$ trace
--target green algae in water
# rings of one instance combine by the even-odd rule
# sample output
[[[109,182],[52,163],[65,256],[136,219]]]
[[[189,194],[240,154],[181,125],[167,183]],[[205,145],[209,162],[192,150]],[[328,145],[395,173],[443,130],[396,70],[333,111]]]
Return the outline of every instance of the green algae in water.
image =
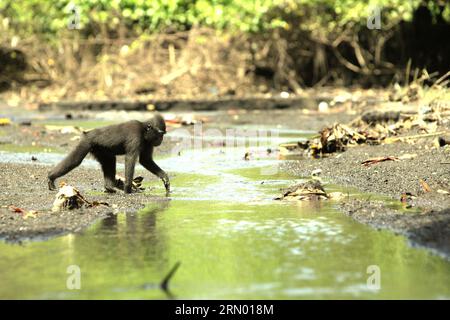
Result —
[[[0,298],[167,298],[158,288],[143,290],[144,284],[158,284],[177,260],[183,263],[171,282],[172,293],[178,298],[296,299],[301,298],[448,298],[450,294],[448,284],[450,280],[449,262],[421,250],[411,248],[403,238],[384,231],[376,231],[348,219],[328,205],[303,207],[292,205],[275,205],[262,206],[203,201],[172,201],[167,205],[151,205],[140,213],[112,216],[102,221],[81,235],[70,235],[45,242],[26,243],[21,246],[0,243],[1,256],[0,265],[2,269]],[[81,268],[81,290],[66,289],[67,267],[74,264]],[[381,271],[381,289],[375,292],[367,288],[367,268],[371,265],[378,265]]]

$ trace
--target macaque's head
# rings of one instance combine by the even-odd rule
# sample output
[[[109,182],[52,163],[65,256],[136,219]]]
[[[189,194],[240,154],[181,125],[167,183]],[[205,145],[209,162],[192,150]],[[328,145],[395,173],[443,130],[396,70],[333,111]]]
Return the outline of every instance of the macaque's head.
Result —
[[[149,142],[154,146],[160,146],[163,140],[164,134],[166,134],[166,127],[164,119],[159,113],[156,113],[151,119],[146,122],[145,123],[145,130],[144,139]]]

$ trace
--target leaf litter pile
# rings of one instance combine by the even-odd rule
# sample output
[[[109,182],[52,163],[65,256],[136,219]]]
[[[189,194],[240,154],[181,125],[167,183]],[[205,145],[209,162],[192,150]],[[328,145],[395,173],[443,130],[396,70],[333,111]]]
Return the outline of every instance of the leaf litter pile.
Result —
[[[420,139],[432,139],[432,144],[427,144],[425,148],[433,147],[438,148],[450,145],[450,105],[446,102],[435,102],[425,105],[421,105],[417,110],[401,111],[368,111],[347,124],[336,123],[321,130],[319,134],[308,140],[295,143],[286,143],[279,146],[280,156],[303,156],[316,158],[325,157],[337,152],[344,152],[348,148],[360,145],[372,145],[391,144],[396,142],[415,143]],[[292,186],[284,190],[282,196],[274,199],[278,200],[299,201],[312,200],[343,199],[342,195],[327,194],[319,181],[314,179],[305,183]],[[370,166],[381,162],[406,160],[415,158],[418,154],[403,154],[398,156],[388,155],[366,159],[360,163],[365,166]],[[404,193],[402,197],[402,202],[408,203],[414,196]],[[425,193],[431,190],[425,182],[420,184]],[[439,190],[439,192],[449,194],[444,190]]]
[[[400,141],[412,143],[418,139],[425,138],[434,138],[434,146],[441,147],[448,144],[450,131],[446,130],[439,130],[439,126],[449,124],[450,118],[450,106],[445,107],[438,105],[432,107],[428,106],[420,108],[419,112],[411,113],[404,113],[393,111],[382,112],[380,111],[370,111],[357,118],[348,124],[343,124],[337,123],[331,126],[323,128],[318,135],[309,140],[292,143],[280,144],[280,155],[288,155],[292,154],[310,156],[318,158],[332,153],[345,151],[347,148],[363,144],[371,145],[388,144]],[[385,160],[394,160],[393,156]]]
[[[100,206],[109,206],[109,204],[105,202],[92,201],[92,202],[88,201],[79,191],[79,190],[69,185],[62,185],[57,194],[55,200],[53,204],[52,211],[54,212],[58,212],[62,210],[70,210],[82,208],[83,206],[89,208]]]
[[[101,206],[105,206],[109,207],[109,204],[105,202],[94,201],[90,202],[80,193],[78,189],[69,185],[62,183],[60,188],[55,198],[52,209],[53,212],[57,212],[63,210],[68,210],[79,209],[83,207],[90,208]],[[142,185],[143,177],[139,176],[133,179],[132,184],[132,192],[140,192],[146,189],[140,185]],[[123,190],[125,185],[125,179],[117,174],[116,177],[116,187]]]
[[[298,184],[287,188],[282,190],[282,195],[273,200],[298,201],[309,201],[332,200],[338,200],[343,198],[344,194],[339,192],[335,192],[327,193],[324,189],[320,181],[316,179],[312,179],[303,183]]]
[[[85,208],[92,208],[104,206],[109,207],[110,205],[106,202],[96,201],[98,200],[89,201],[84,197],[78,189],[63,182],[61,182],[59,190],[55,197],[51,211],[54,213],[66,210],[71,210]],[[36,218],[39,214],[39,212],[35,210],[26,210],[22,208],[11,205],[8,208],[10,211],[21,215],[24,220],[31,218]],[[132,192],[140,192],[146,189],[142,185],[143,177],[139,176],[133,179],[132,186]],[[125,181],[126,179],[116,174],[116,185],[118,189],[124,189]]]

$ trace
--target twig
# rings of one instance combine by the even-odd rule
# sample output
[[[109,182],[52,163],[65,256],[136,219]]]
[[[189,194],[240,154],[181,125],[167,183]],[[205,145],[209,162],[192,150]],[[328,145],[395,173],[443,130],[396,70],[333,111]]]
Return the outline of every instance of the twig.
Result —
[[[412,61],[411,58],[409,58],[407,64],[405,74],[405,87],[409,86],[410,73],[411,65]]]
[[[361,68],[350,62],[342,56],[337,47],[335,47],[333,51],[335,55],[341,64],[342,64],[347,68],[352,71],[358,73],[362,73]]]
[[[363,73],[367,73],[369,72],[369,68],[368,70],[367,65],[362,53],[361,47],[359,45],[356,38],[354,40],[350,42],[350,44],[353,48],[354,49],[354,53],[362,70],[365,72]]]
[[[438,85],[443,81],[449,76],[450,76],[450,71],[449,71],[437,80],[436,81],[432,86],[431,88],[433,88]]]
[[[178,261],[169,272],[160,284],[160,287],[163,291],[168,292],[169,290],[169,282],[181,264],[182,263]]]
[[[160,81],[163,85],[167,85],[174,80],[183,75],[191,69],[187,66],[185,66],[173,72],[166,75],[160,79]]]

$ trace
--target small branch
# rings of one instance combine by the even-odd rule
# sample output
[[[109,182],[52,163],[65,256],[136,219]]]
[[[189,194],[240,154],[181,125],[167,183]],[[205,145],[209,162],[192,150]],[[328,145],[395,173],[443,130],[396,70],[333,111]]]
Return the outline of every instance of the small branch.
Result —
[[[335,54],[340,63],[344,65],[348,69],[357,73],[363,73],[360,67],[357,66],[353,64],[343,57],[339,51],[337,47],[332,51],[335,53]]]
[[[436,81],[432,86],[431,88],[433,88],[438,85],[442,82],[448,77],[450,76],[450,71],[447,72],[447,73],[442,76],[437,80]]]
[[[160,81],[163,85],[167,85],[174,80],[183,75],[191,69],[187,66],[185,66],[181,68],[176,70],[175,71],[164,76],[160,79]]]
[[[163,291],[168,292],[169,290],[169,282],[181,264],[178,260],[163,280],[160,284],[160,287]]]
[[[358,43],[357,42],[357,38],[355,41],[355,39],[350,42],[350,43],[354,50],[354,52],[360,66],[364,72],[365,73],[367,73],[369,71],[367,67],[367,64],[364,58],[360,47]]]

